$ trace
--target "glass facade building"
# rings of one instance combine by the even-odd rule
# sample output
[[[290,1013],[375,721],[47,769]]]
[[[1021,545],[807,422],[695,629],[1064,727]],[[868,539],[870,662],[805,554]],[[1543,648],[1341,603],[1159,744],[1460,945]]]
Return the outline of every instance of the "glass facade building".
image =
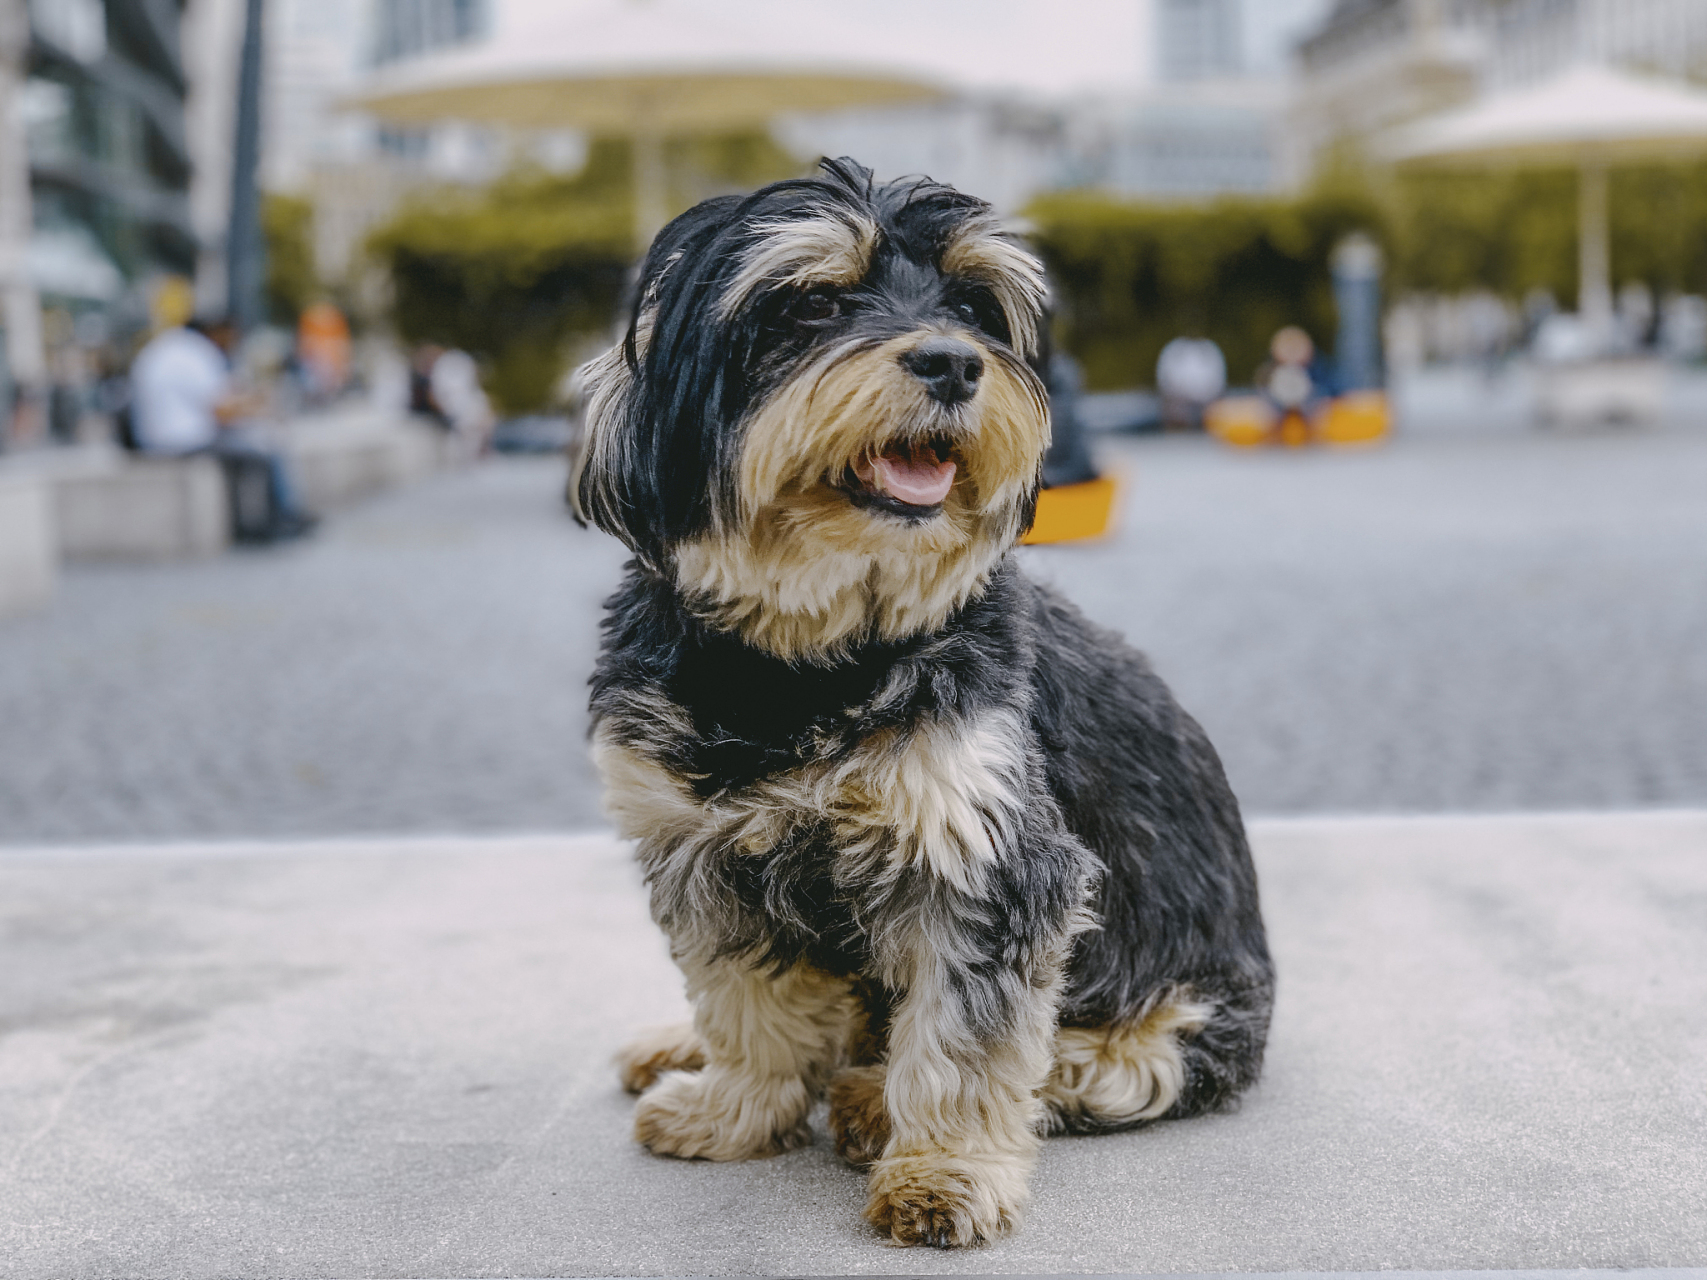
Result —
[[[35,230],[30,250],[32,270],[46,303],[112,304],[155,275],[192,273],[197,249],[187,204],[191,162],[184,126],[185,77],[179,54],[180,0],[30,0],[31,40],[19,105],[27,136]]]

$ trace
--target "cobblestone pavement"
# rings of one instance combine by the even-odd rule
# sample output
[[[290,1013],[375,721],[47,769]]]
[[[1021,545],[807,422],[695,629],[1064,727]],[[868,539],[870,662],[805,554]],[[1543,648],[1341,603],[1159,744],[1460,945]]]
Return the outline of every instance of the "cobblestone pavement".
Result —
[[[1707,430],[1676,430],[1563,438],[1536,434],[1434,437],[1361,453],[1233,454],[1200,439],[1102,440],[1103,460],[1126,478],[1121,530],[1107,542],[1026,550],[1027,564],[1144,648],[1217,743],[1248,812],[1463,810],[1699,804],[1707,800]],[[582,829],[602,822],[584,742],[584,683],[595,649],[598,606],[622,562],[614,541],[573,527],[559,506],[560,463],[506,459],[438,478],[336,517],[311,543],[190,565],[72,567],[51,610],[0,624],[0,841],[390,832]]]

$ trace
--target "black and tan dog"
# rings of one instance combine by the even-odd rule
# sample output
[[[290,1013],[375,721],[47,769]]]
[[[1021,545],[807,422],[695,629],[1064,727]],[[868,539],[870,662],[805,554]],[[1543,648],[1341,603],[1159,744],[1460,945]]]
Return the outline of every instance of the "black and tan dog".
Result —
[[[1041,266],[975,199],[928,180],[881,185],[851,160],[824,163],[821,176],[706,202],[672,222],[651,247],[627,340],[584,370],[588,425],[572,488],[579,513],[632,547],[634,558],[610,606],[592,696],[595,747],[613,817],[632,840],[696,1012],[695,1023],[633,1044],[620,1058],[640,1141],[656,1153],[727,1161],[771,1154],[809,1142],[808,1113],[825,1093],[840,1153],[870,1170],[869,1220],[898,1242],[964,1246],[1016,1225],[1040,1134],[1116,1130],[1221,1107],[1258,1076],[1274,985],[1242,821],[1213,748],[1138,654],[1023,575],[1009,553],[1034,511],[1049,426],[1045,390],[1031,367],[1045,290]]]

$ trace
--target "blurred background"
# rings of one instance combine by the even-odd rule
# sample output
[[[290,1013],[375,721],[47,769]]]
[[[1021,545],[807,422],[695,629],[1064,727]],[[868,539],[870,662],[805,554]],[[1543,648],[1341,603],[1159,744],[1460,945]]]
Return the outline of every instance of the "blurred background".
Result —
[[[637,252],[663,220],[706,197],[809,171],[820,155],[852,155],[884,178],[924,173],[982,196],[1024,227],[1052,273],[1059,492],[1104,505],[1021,552],[1029,568],[1145,649],[1218,745],[1251,813],[1654,807],[1707,802],[1707,3],[1694,0],[183,0],[0,0],[0,842],[385,832],[584,829],[603,822],[585,747],[585,682],[621,549],[567,519],[563,453],[577,429],[572,368],[609,342]]]

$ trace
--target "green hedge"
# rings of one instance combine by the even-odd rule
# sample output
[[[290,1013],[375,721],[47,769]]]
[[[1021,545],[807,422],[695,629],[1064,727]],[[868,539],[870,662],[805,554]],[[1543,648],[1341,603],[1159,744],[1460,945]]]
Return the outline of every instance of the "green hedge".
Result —
[[[325,291],[319,280],[313,249],[313,205],[305,198],[268,192],[263,198],[261,216],[266,255],[264,293],[268,317],[273,323],[294,328],[302,311],[321,297]]]
[[[1042,197],[1028,210],[1057,295],[1061,341],[1085,366],[1089,386],[1111,388],[1150,384],[1160,346],[1179,333],[1212,337],[1223,347],[1232,381],[1245,381],[1265,357],[1269,336],[1284,323],[1301,324],[1324,349],[1331,348],[1336,325],[1328,263],[1333,246],[1349,231],[1362,229],[1382,243],[1389,264],[1383,283],[1387,296],[1487,289],[1518,303],[1533,290],[1548,290],[1562,307],[1574,307],[1577,289],[1577,174],[1564,169],[1521,172],[1382,172],[1342,157],[1311,192],[1295,199],[1231,199],[1200,206],[1146,204],[1080,192]],[[1707,291],[1707,164],[1615,168],[1609,189],[1614,282],[1644,281],[1658,294]]]
[[[1233,383],[1246,382],[1266,358],[1269,339],[1282,325],[1299,324],[1322,346],[1330,348],[1336,327],[1328,256],[1344,236],[1359,229],[1385,239],[1384,219],[1373,199],[1357,194],[1318,194],[1301,200],[1225,199],[1203,206],[1145,204],[1085,193],[1063,193],[1039,198],[1028,210],[1036,244],[1047,263],[1056,300],[1060,341],[1084,366],[1088,387],[1102,389],[1151,384],[1160,347],[1179,334],[1210,337],[1222,347]]]
[[[478,193],[439,193],[411,204],[369,238],[368,249],[388,274],[392,285],[391,322],[408,342],[434,342],[467,350],[481,362],[484,384],[502,412],[521,413],[546,407],[569,362],[575,337],[606,331],[615,317],[633,254],[633,212],[629,146],[619,140],[596,141],[583,172],[568,178],[521,170]],[[761,134],[678,142],[670,147],[671,201],[677,210],[718,191],[747,187],[800,171],[801,166]]]
[[[1395,231],[1394,288],[1448,293],[1483,287],[1517,301],[1532,289],[1546,289],[1565,307],[1575,306],[1578,267],[1577,174],[1569,170],[1541,170],[1508,174],[1428,172],[1399,175],[1384,194]],[[1707,291],[1707,165],[1618,167],[1610,176],[1611,265],[1614,282],[1644,281],[1658,293]]]

